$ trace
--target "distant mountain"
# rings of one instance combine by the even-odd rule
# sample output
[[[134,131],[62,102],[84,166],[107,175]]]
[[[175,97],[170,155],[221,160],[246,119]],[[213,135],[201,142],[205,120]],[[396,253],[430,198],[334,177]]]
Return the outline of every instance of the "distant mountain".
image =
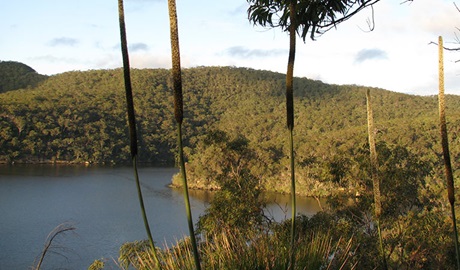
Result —
[[[39,83],[45,80],[49,76],[39,74],[32,68],[22,63],[13,61],[0,61],[0,93],[18,89],[29,88],[37,87]]]

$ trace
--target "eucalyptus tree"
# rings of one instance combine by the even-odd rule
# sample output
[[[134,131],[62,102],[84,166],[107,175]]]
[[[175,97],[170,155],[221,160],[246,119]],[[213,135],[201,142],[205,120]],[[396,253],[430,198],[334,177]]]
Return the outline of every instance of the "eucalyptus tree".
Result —
[[[289,131],[290,153],[291,181],[291,206],[292,210],[290,260],[287,267],[292,270],[295,266],[295,239],[296,191],[293,140],[294,118],[293,85],[293,75],[295,58],[296,42],[296,33],[305,41],[308,34],[313,41],[317,35],[321,35],[338,24],[347,20],[363,9],[380,1],[381,0],[271,0],[247,0],[249,7],[247,11],[249,21],[257,25],[273,28],[278,27],[289,33],[289,53],[286,77],[286,101],[287,127]]]

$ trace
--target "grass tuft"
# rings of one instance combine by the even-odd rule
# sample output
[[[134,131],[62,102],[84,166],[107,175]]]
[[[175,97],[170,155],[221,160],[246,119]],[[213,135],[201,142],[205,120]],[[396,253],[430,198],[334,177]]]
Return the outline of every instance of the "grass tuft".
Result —
[[[205,239],[199,245],[202,269],[209,269],[231,270],[236,269],[268,269],[279,270],[284,269],[291,259],[290,248],[290,240],[286,239],[284,233],[267,233],[248,235],[241,233],[234,232],[232,233],[221,233]],[[352,238],[347,240],[340,238],[335,240],[329,232],[314,232],[295,239],[296,248],[295,257],[296,264],[293,269],[355,269],[356,264],[353,264],[351,258],[354,252],[354,242]],[[195,265],[192,245],[189,237],[184,240],[178,242],[173,246],[159,252],[159,257],[163,269],[175,270],[180,269],[194,269]],[[120,253],[120,262],[124,262],[123,267],[127,266],[127,260],[135,269],[155,269],[155,262],[148,249],[145,241],[124,244]]]

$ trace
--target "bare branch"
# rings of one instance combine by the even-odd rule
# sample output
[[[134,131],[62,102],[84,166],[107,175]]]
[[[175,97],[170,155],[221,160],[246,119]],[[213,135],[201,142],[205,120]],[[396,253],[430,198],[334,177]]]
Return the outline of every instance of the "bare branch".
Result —
[[[48,251],[53,252],[50,249],[52,245],[53,241],[58,235],[63,234],[66,232],[76,230],[76,228],[70,224],[68,223],[62,223],[52,230],[47,237],[44,247],[39,260],[37,264],[34,268],[35,270],[39,270]],[[61,255],[65,257],[65,256],[59,253],[56,253]]]
[[[451,51],[460,51],[460,47],[456,48],[450,48],[443,46],[442,46],[444,50]],[[434,45],[438,46],[439,44],[435,42],[431,42],[427,45],[435,44]]]
[[[321,26],[317,27],[320,29],[326,29],[321,31],[320,30],[318,30],[317,34],[321,35],[335,27],[339,24],[349,19],[360,11],[367,7],[371,7],[375,4],[381,0],[366,0],[368,1],[363,1],[363,3],[350,13],[346,14],[341,18],[337,20],[334,20]]]
[[[368,18],[366,20],[368,27],[369,30],[365,30],[358,26],[358,28],[364,32],[368,33],[373,31],[375,28],[375,23],[374,8],[375,7],[371,6],[372,15],[371,16],[372,19]]]
[[[460,40],[456,32],[455,34],[454,32],[455,38],[456,43],[460,43]],[[457,31],[460,31],[460,28],[456,27]]]
[[[444,50],[451,51],[460,51],[460,47],[456,48],[448,48],[444,46],[442,46]],[[439,46],[439,44],[435,42],[431,42],[427,45],[435,44],[433,45]],[[460,60],[456,60],[456,61],[453,62],[456,63],[460,62]],[[456,34],[456,39],[458,39],[457,35]]]
[[[406,0],[401,3],[402,4],[406,4],[404,3],[411,2],[412,4],[413,0]]]
[[[453,3],[457,10],[458,11],[460,12],[460,10],[458,6],[457,6],[455,2]]]

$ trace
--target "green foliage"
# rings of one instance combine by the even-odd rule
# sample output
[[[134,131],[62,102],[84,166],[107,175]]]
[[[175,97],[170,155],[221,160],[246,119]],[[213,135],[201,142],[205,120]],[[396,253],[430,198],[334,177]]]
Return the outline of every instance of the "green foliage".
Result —
[[[252,163],[256,162],[255,157],[255,151],[249,147],[249,142],[244,136],[240,135],[234,138],[230,138],[226,132],[219,130],[212,130],[199,141],[194,149],[188,149],[189,162],[187,168],[191,178],[199,178],[206,185],[221,185],[229,182],[228,178],[232,179],[241,175],[242,171],[251,168]]]
[[[379,142],[376,146],[378,155],[379,169],[379,174],[381,181],[383,216],[386,218],[393,218],[404,214],[408,211],[422,206],[421,202],[422,198],[421,194],[425,188],[426,184],[425,180],[433,171],[433,163],[422,159],[417,155],[413,153],[406,148],[401,146],[390,146],[383,142]],[[359,177],[362,179],[369,179],[370,165],[368,159],[366,159],[366,151],[359,151],[363,156],[357,155],[357,159],[360,164],[361,171]],[[366,180],[361,184],[369,190],[370,180]],[[367,190],[362,190],[363,197]]]
[[[263,189],[289,193],[289,181],[284,118],[285,106],[283,93],[284,75],[272,72],[230,67],[201,67],[183,70],[184,94],[184,130],[190,187],[222,189],[215,204],[226,206],[213,209],[217,214],[206,222],[209,231],[217,227],[217,221],[242,229],[249,224],[259,226],[259,216],[263,203],[257,199]],[[451,233],[443,201],[444,185],[442,178],[441,148],[438,136],[437,101],[435,97],[412,96],[373,88],[373,104],[378,140],[377,149],[381,171],[383,204],[383,233],[389,265],[395,268],[451,268],[453,260]],[[372,207],[369,155],[366,137],[365,87],[330,85],[304,78],[295,78],[295,123],[298,192],[304,195],[334,196],[333,213],[319,215],[305,222],[300,217],[298,230],[305,240],[320,228],[332,228],[330,233],[333,241],[339,240],[339,234],[347,239],[352,236],[359,246],[352,261],[361,269],[372,269],[378,266]],[[121,69],[80,72],[70,72],[51,76],[36,88],[12,91],[0,94],[0,160],[4,162],[128,162],[129,155],[122,76]],[[172,102],[172,94],[168,89],[169,70],[134,70],[132,72],[133,93],[139,133],[139,161],[173,165],[176,141]],[[446,101],[453,162],[460,160],[459,128],[460,124],[460,96],[450,96]],[[265,247],[274,246],[279,249],[267,248],[265,263],[274,266],[286,264],[287,236],[277,229],[279,238],[269,239]],[[185,250],[179,249],[176,256],[187,257]],[[460,172],[456,170],[453,174],[457,180]]]
[[[152,252],[150,241],[144,240],[143,241],[139,241],[124,243],[120,248],[118,261],[121,267],[127,270],[131,264],[133,266],[137,269],[156,269],[157,263]],[[152,268],[147,268],[138,262],[142,260],[146,261],[151,259],[152,263],[151,262]]]
[[[88,268],[88,270],[100,270],[104,269],[105,265],[104,261],[102,260],[95,260]]]
[[[423,206],[424,197],[433,192],[428,190],[425,181],[433,172],[433,165],[431,162],[422,160],[419,156],[413,153],[401,146],[390,146],[382,141],[376,144],[379,167],[379,172],[382,197],[383,218],[388,221],[406,213],[413,209],[417,209]],[[368,145],[364,145],[353,153],[353,167],[358,168],[356,172],[351,174],[353,175],[346,180],[351,182],[344,184],[350,187],[354,186],[353,188],[359,195],[352,205],[357,205],[360,212],[371,212],[372,206],[372,182],[371,177]],[[342,201],[341,196],[332,197],[331,203],[336,210],[342,207],[348,208],[349,206]]]
[[[380,0],[338,0],[320,1],[296,0],[296,13],[295,20],[297,24],[295,28],[304,41],[309,32],[312,39],[330,29],[334,27],[338,24],[348,19],[361,10],[378,2]],[[284,30],[288,29],[291,23],[290,18],[290,10],[289,5],[292,1],[276,0],[246,0],[251,5],[248,9],[248,16],[250,21],[263,26],[280,27]]]
[[[224,185],[215,195],[212,202],[204,215],[200,217],[198,225],[198,230],[209,234],[214,234],[223,231],[230,231],[237,230],[244,231],[257,229],[263,223],[263,214],[262,203],[260,200],[260,190],[255,185],[255,179],[247,175],[243,175],[236,179],[229,179],[228,182],[233,184]]]
[[[51,76],[35,89],[11,91],[0,95],[0,162],[57,162],[128,163],[130,154],[127,133],[122,74],[120,69],[69,72]],[[222,130],[232,140],[239,135],[245,138],[251,156],[245,161],[250,173],[259,179],[261,188],[282,192],[289,192],[289,162],[286,156],[285,120],[284,75],[272,72],[230,67],[200,67],[182,70],[184,94],[184,146],[186,146],[187,168],[191,170],[188,181],[191,188],[219,188],[213,176],[219,167],[229,168],[219,157],[222,153],[218,145],[205,147],[204,139],[214,130]],[[366,156],[359,154],[357,148],[366,142],[366,129],[365,88],[350,85],[346,86],[330,85],[304,78],[295,78],[295,143],[297,192],[304,195],[328,196],[344,190],[354,193],[361,190],[362,179],[357,158]],[[434,190],[439,190],[442,182],[437,104],[436,97],[413,96],[373,88],[373,105],[378,141],[384,141],[391,147],[397,145],[405,148],[422,161],[430,163],[434,169],[427,185]],[[139,162],[149,162],[159,165],[173,165],[175,161],[176,129],[174,122],[172,93],[168,89],[169,71],[164,69],[140,70],[133,69],[131,74],[139,140]],[[460,124],[460,96],[449,96],[446,100],[451,145],[452,161],[460,160],[459,128]],[[460,170],[455,170],[454,177],[460,176]]]
[[[38,86],[42,82],[47,79],[47,76],[39,74],[32,68],[22,63],[11,61],[0,61],[0,93],[20,89],[29,89]]]
[[[453,247],[451,221],[447,219],[446,213],[437,209],[430,211],[424,209],[419,211],[414,210],[410,211],[405,215],[401,215],[390,224],[386,224],[384,235],[389,251],[388,257],[393,269],[455,269],[455,255]]]
[[[288,247],[283,239],[278,236],[284,234],[253,234],[233,232],[234,233],[222,233],[214,235],[211,240],[207,239],[199,245],[203,269],[222,269],[226,270],[241,269],[263,269],[278,270],[285,269],[288,257],[285,251]],[[310,270],[323,269],[354,269],[353,254],[357,244],[351,239],[341,238],[335,239],[328,233],[316,232],[297,240],[296,269],[306,269]],[[186,239],[159,253],[159,257],[162,264],[162,269],[168,270],[187,269],[194,269],[192,249],[190,241]],[[119,262],[129,260],[130,264],[121,264],[122,267],[133,266],[137,269],[156,269],[152,256],[145,248],[145,244],[138,242],[126,244],[121,248]]]
[[[244,231],[249,231],[258,229],[261,225],[263,221],[263,203],[261,200],[261,190],[259,184],[259,179],[247,168],[254,156],[253,150],[249,148],[247,139],[241,136],[231,139],[225,132],[219,131],[214,131],[207,136],[199,146],[198,151],[202,150],[201,158],[209,158],[214,160],[214,162],[204,163],[200,162],[192,164],[202,165],[198,168],[191,167],[189,171],[197,173],[196,169],[205,171],[201,174],[208,175],[209,179],[214,179],[220,188],[216,193],[210,205],[206,210],[205,214],[201,216],[198,225],[198,230],[206,233],[210,235],[219,234],[223,232]],[[212,164],[212,167],[206,165]]]
[[[382,234],[386,256],[390,269],[452,269],[455,257],[451,240],[451,231],[446,211],[441,200],[440,190],[433,188],[437,185],[433,179],[434,169],[432,162],[423,158],[404,147],[381,142],[376,144],[380,167],[379,175],[381,180],[382,202],[382,214],[381,218]],[[354,234],[361,246],[357,254],[359,258],[359,267],[365,269],[379,267],[378,254],[371,255],[378,250],[376,241],[377,229],[375,225],[376,220],[373,214],[372,183],[370,175],[370,166],[368,146],[364,145],[352,153],[354,166],[360,168],[354,176],[355,189],[359,191],[359,196],[353,199],[349,196],[338,195],[331,198],[330,202],[335,220],[340,221],[336,230]]]
[[[0,105],[1,109],[0,124],[5,128],[2,133],[0,159],[21,162],[77,162],[112,163],[129,162],[129,152],[124,99],[123,84],[121,70],[107,71],[71,72],[52,76],[39,87],[26,91],[13,91],[0,95]],[[163,128],[163,119],[169,118],[167,109],[163,110],[153,108],[151,111],[139,110],[143,116],[148,112],[149,116],[138,122],[139,129],[147,134],[146,130],[152,131],[138,141],[143,150],[141,156],[144,161],[156,162],[160,164],[171,163],[172,156],[170,146],[174,140],[171,133],[164,137],[157,131]],[[140,107],[150,100],[167,99],[167,91],[164,83],[157,92],[145,90],[145,99],[136,98]],[[163,74],[162,82],[166,81],[166,70]],[[150,76],[150,82],[155,80],[155,76]],[[158,87],[154,84],[147,89]],[[148,123],[149,119],[157,119]],[[150,83],[144,80],[144,85]],[[159,113],[154,118],[153,113]]]

